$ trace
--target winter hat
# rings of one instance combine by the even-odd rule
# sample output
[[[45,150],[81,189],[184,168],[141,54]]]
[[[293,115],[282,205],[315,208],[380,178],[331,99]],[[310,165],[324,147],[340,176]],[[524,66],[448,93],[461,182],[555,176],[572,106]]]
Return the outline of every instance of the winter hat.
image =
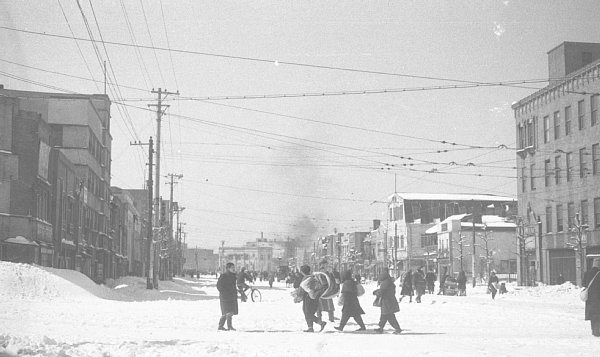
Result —
[[[300,271],[305,275],[309,275],[311,270],[310,268],[311,267],[307,265],[303,265],[302,267],[301,265]]]
[[[600,258],[594,258],[592,266],[595,267],[600,268]]]

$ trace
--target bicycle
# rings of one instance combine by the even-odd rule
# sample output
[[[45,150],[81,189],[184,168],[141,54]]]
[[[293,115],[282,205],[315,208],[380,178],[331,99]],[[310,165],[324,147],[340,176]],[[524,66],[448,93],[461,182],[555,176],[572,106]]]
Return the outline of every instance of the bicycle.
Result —
[[[261,302],[262,300],[262,295],[260,291],[260,290],[253,286],[248,286],[249,292],[250,297],[253,302]],[[245,289],[243,292],[241,289],[237,289],[240,293],[245,295]]]

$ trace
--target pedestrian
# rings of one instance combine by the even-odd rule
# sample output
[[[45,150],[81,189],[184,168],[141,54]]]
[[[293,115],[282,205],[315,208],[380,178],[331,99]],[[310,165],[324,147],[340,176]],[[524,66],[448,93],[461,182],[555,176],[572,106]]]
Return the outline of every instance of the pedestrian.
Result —
[[[274,275],[272,274],[270,274],[268,280],[270,288],[272,288],[274,280]]]
[[[459,293],[458,295],[461,296],[466,296],[466,283],[467,279],[464,270],[461,270],[459,273],[457,280],[458,289]]]
[[[335,321],[334,313],[335,309],[335,305],[332,298],[327,299],[319,298],[319,307],[317,311],[317,316],[322,319],[322,312],[328,312],[328,318],[331,323]],[[332,273],[328,272],[323,268],[324,273],[328,276],[333,285],[335,283],[335,278]],[[327,288],[328,286],[324,287]]]
[[[587,271],[582,282],[582,286],[588,286],[588,296],[585,302],[585,320],[591,322],[592,335],[600,338],[600,277],[597,276],[600,271],[600,258],[594,258],[591,270]]]
[[[253,282],[254,280],[253,276],[251,274],[247,272],[245,267],[242,267],[240,271],[237,276],[237,286],[238,290],[240,293],[241,297],[241,301],[243,302],[247,301],[247,297],[245,293],[245,291],[249,289],[251,287],[246,284],[246,280]]]
[[[424,274],[422,270],[422,267],[419,267],[415,273],[413,273],[413,278],[412,276],[413,284],[413,288],[415,292],[416,297],[416,301],[417,303],[421,303],[421,296],[424,295],[425,291],[425,286],[426,284]]]
[[[409,296],[409,302],[412,302],[413,291],[412,282],[412,270],[409,269],[405,274],[402,280],[401,297],[399,298],[399,302],[401,302],[404,297],[405,296]]]
[[[362,319],[361,315],[365,313],[361,307],[358,298],[357,282],[352,279],[352,274],[351,270],[346,270],[342,277],[343,281],[340,294],[340,299],[343,305],[341,320],[339,326],[334,327],[336,330],[343,331],[344,327],[351,316],[359,326],[358,331],[365,331],[366,328]]]
[[[387,322],[395,329],[394,334],[400,334],[402,330],[396,318],[395,313],[400,311],[398,303],[395,297],[395,288],[394,279],[390,276],[388,268],[384,268],[378,279],[379,288],[373,293],[381,298],[381,312],[379,326],[374,332],[381,334]]]
[[[430,294],[434,294],[434,289],[436,277],[435,273],[431,271],[429,271],[425,276],[426,284],[428,293]]]
[[[218,330],[224,330],[235,331],[232,325],[232,316],[238,314],[238,308],[236,282],[235,265],[230,262],[226,264],[226,271],[219,276],[217,283],[217,288],[219,292],[219,296],[221,312],[221,316],[219,321]],[[223,328],[226,321],[228,329]]]
[[[488,284],[488,288],[491,292],[492,296],[492,299],[495,299],[496,294],[498,290],[498,286],[499,280],[494,271],[492,271],[490,275],[489,281]]]
[[[445,295],[446,287],[445,283],[449,276],[448,274],[443,274],[440,281],[440,285],[438,295]]]
[[[310,266],[304,264],[299,270],[303,277],[300,286],[304,292],[302,297],[303,311],[308,328],[308,329],[303,332],[314,332],[313,323],[316,323],[320,325],[320,332],[324,329],[326,322],[322,321],[320,317],[316,316],[319,305],[319,291],[316,290],[323,288],[316,286],[317,280],[313,275],[312,277]],[[311,298],[311,295],[315,296],[317,298]]]

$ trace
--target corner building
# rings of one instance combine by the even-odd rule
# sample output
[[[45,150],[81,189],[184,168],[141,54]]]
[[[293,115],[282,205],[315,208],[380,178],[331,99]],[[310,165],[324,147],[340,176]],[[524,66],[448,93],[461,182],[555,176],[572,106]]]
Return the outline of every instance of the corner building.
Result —
[[[564,42],[548,52],[549,85],[514,104],[513,108],[516,122],[519,214],[521,214],[521,233],[526,245],[534,248],[536,259],[536,279],[552,285],[561,273],[566,280],[580,284],[582,272],[591,267],[590,254],[600,254],[600,118],[598,113],[600,88],[600,43]]]

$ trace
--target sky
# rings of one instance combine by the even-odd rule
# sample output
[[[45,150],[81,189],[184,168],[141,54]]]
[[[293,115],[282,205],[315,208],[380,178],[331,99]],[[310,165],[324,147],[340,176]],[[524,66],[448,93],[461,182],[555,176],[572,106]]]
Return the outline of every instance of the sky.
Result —
[[[589,321],[584,321],[584,303],[579,300],[579,288],[569,283],[551,286],[521,287],[507,282],[507,293],[492,299],[486,292],[486,286],[467,287],[467,296],[424,295],[420,304],[403,299],[396,315],[403,332],[396,336],[388,323],[382,335],[373,334],[380,316],[379,308],[371,306],[376,282],[368,281],[363,284],[366,291],[359,299],[367,332],[354,332],[358,327],[352,318],[341,333],[335,330],[341,316],[341,306],[335,305],[335,323],[328,322],[322,333],[303,333],[306,325],[300,304],[295,304],[284,282],[275,282],[272,289],[264,282],[256,282],[263,299],[259,302],[239,303],[239,313],[232,320],[235,331],[217,331],[217,323],[220,316],[218,294],[214,276],[203,276],[199,279],[175,277],[173,281],[161,281],[160,289],[146,290],[143,277],[123,277],[106,285],[97,285],[80,272],[4,262],[0,262],[0,285],[13,287],[0,290],[0,356],[12,357],[17,355],[38,356],[238,356],[243,357],[266,356],[396,356],[400,354],[411,356],[597,356],[600,352],[598,338],[592,336]]]
[[[366,1],[341,3],[332,1],[89,1],[46,0],[40,1],[0,1],[0,82],[8,89],[92,94],[104,92],[103,61],[107,62],[107,93],[111,99],[112,185],[127,189],[144,187],[147,176],[147,149],[130,143],[156,137],[156,105],[158,88],[174,92],[163,101],[168,105],[161,127],[161,197],[169,199],[166,174],[184,175],[174,186],[174,200],[184,207],[181,217],[188,245],[214,249],[222,243],[235,246],[259,237],[278,238],[370,230],[373,218],[385,221],[385,200],[392,192],[484,193],[516,197],[515,128],[511,104],[547,85],[547,52],[564,41],[599,42],[600,32],[596,16],[600,9],[598,1]]]

